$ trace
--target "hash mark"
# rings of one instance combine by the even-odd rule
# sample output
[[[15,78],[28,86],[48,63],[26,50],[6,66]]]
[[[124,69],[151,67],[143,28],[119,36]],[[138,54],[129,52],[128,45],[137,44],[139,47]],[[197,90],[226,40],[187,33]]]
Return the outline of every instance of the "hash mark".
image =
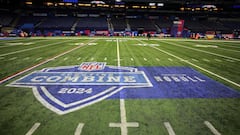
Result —
[[[208,121],[204,121],[204,123],[211,131],[214,135],[220,135],[222,134],[218,132],[212,124]]]
[[[26,134],[27,135],[32,135],[37,129],[40,125],[40,123],[35,123],[32,127]]]
[[[79,123],[75,131],[74,135],[80,135],[83,127],[85,125],[83,123]]]
[[[170,135],[175,135],[175,133],[172,127],[169,122],[164,122],[164,125],[167,130],[169,134]]]

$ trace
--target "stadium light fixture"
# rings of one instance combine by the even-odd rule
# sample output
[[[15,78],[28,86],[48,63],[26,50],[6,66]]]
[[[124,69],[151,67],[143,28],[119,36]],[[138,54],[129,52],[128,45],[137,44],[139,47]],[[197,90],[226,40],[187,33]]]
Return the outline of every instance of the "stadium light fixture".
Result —
[[[164,3],[157,3],[157,6],[162,7],[164,6]]]

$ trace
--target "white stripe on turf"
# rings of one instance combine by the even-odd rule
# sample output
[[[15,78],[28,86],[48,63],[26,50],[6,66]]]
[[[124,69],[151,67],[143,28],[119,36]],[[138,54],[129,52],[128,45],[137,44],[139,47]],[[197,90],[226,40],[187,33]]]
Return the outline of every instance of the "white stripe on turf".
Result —
[[[35,68],[49,62],[50,61],[54,60],[55,59],[71,52],[75,50],[80,48],[81,47],[83,46],[78,46],[74,48],[60,54],[54,57],[48,59],[40,63],[26,69],[22,71],[16,73],[12,75],[1,80],[0,79],[0,84],[1,84],[13,78],[22,74]],[[91,40],[93,41],[89,41],[92,42],[96,40]],[[86,42],[85,46],[87,44]]]
[[[17,59],[17,57],[13,57],[8,60],[13,60]]]
[[[31,57],[27,57],[22,60],[29,60],[30,58]]]
[[[120,109],[121,123],[109,123],[109,127],[120,127],[121,129],[121,135],[127,135],[128,133],[128,129],[126,128],[131,127],[139,127],[139,124],[136,122],[127,122],[126,114],[125,101],[124,99],[120,99]],[[118,67],[122,66],[120,64],[120,59],[121,61],[120,57],[119,42],[118,38],[117,41],[117,61],[118,59],[117,64]]]
[[[212,124],[208,121],[204,121],[204,123],[211,131],[214,135],[220,135],[222,134],[218,132]]]
[[[167,130],[169,134],[170,135],[175,135],[175,133],[172,127],[169,122],[164,122],[164,125]]]
[[[220,62],[221,62],[223,61],[219,59],[215,59],[215,61]]]
[[[32,127],[26,134],[27,135],[32,135],[37,129],[40,125],[40,123],[35,123]]]
[[[201,67],[186,60],[185,60],[182,58],[173,54],[168,52],[156,47],[152,46],[149,47],[151,47],[170,56],[177,58],[175,59],[179,59],[179,60],[184,62],[197,68],[212,75],[217,77],[236,86],[239,87],[240,87],[240,84],[237,83],[226,78],[212,72],[206,69]],[[144,42],[142,41],[138,40],[141,42]]]
[[[211,61],[207,59],[203,59],[203,61],[209,62]]]
[[[175,43],[171,43],[162,41],[161,42],[168,44],[169,44],[180,47],[189,49],[197,51],[202,52],[213,55],[221,57],[226,58],[233,60],[240,61],[240,59],[227,56],[215,53],[202,50],[194,48],[193,48],[186,46],[180,45]]]
[[[42,59],[42,57],[41,57],[40,57],[35,60],[37,61]]]
[[[170,58],[168,58],[169,61],[174,61]]]
[[[66,57],[63,59],[64,61],[68,60],[68,57]]]
[[[79,123],[75,131],[74,135],[80,135],[82,131],[82,129],[84,125],[84,123]]]
[[[32,50],[41,48],[50,46],[63,43],[66,42],[68,42],[68,39],[67,41],[57,42],[50,44],[42,46],[33,47],[26,49],[16,51],[3,54],[0,54],[0,56],[5,56],[9,55],[23,52]]]
[[[198,60],[192,58],[192,61],[199,62]]]

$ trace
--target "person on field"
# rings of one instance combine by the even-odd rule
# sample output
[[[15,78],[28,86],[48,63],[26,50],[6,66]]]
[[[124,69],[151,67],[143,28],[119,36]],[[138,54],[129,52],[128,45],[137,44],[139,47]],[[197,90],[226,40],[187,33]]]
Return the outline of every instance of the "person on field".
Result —
[[[151,37],[151,34],[149,33],[147,33],[147,35],[148,41]]]

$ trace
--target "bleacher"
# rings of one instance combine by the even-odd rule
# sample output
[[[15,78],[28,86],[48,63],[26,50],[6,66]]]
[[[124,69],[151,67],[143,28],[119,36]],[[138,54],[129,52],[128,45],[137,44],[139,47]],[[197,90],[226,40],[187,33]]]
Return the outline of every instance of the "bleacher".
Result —
[[[81,19],[80,17],[76,27],[76,30],[87,30],[85,29],[92,30],[108,30],[107,19],[104,17],[82,17]]]
[[[9,26],[10,26],[11,22],[13,21],[16,16],[15,14],[7,13],[0,13],[0,24],[2,27]]]
[[[125,18],[117,18],[113,17],[112,19],[111,17],[111,22],[113,25],[114,30],[117,31],[126,31],[124,30],[128,27],[127,26]]]
[[[36,27],[36,29],[55,30],[71,30],[71,29],[73,25],[76,20],[76,18],[74,17],[67,16],[61,17],[63,16],[59,17],[54,16],[52,17],[48,17],[40,24],[38,24],[40,25]]]
[[[133,18],[129,19],[128,20],[131,30],[136,31],[140,29],[147,31],[156,31],[157,27],[156,29],[155,25],[152,20],[143,18],[139,19],[141,18],[137,19],[131,19]]]

